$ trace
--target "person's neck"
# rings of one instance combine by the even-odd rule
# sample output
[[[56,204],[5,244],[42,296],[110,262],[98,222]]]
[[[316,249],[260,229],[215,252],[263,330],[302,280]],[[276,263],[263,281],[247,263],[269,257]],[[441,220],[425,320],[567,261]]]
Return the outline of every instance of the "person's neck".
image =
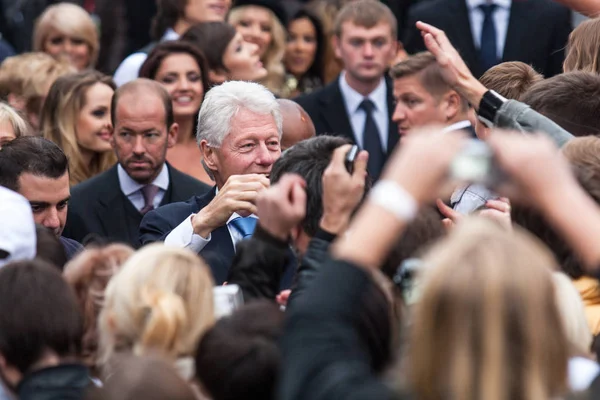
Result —
[[[96,154],[96,152],[87,149],[81,148],[80,149],[80,155],[82,159],[83,164],[88,168],[88,171],[90,169],[92,162],[93,159]]]
[[[177,34],[181,36],[182,35],[191,27],[190,23],[183,18],[179,18],[175,23],[173,27],[172,28]]]
[[[363,81],[356,79],[350,74],[347,71],[345,74],[345,79],[348,85],[357,92],[365,97],[371,94],[377,87],[380,83],[381,77],[371,81]]]
[[[194,116],[189,117],[183,117],[175,120],[179,126],[177,138],[177,142],[175,142],[179,145],[188,145],[188,144],[196,141],[193,130],[194,128]]]
[[[461,113],[459,113],[453,118],[449,120],[446,124],[446,126],[450,126],[459,122],[463,121],[467,121],[469,120],[468,115]]]

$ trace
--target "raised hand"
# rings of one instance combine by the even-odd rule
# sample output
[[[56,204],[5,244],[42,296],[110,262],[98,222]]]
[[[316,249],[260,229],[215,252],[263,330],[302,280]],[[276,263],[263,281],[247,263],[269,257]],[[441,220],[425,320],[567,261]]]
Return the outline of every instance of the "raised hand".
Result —
[[[255,214],[257,210],[256,205],[256,201],[259,193],[269,188],[270,184],[269,180],[266,176],[259,174],[249,174],[247,175],[235,175],[231,176],[219,191],[212,201],[192,218],[192,223],[195,233],[203,237],[207,237],[215,229],[226,224],[231,215],[236,212],[243,216]]]
[[[274,236],[282,240],[288,239],[292,229],[300,223],[305,218],[306,212],[306,193],[305,189],[306,183],[300,176],[293,174],[284,174],[279,182],[268,189],[261,192],[256,203],[260,226]]]

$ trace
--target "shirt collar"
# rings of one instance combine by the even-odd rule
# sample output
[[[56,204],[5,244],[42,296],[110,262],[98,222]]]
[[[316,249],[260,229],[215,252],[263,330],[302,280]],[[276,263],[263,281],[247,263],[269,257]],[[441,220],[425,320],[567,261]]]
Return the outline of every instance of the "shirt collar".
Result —
[[[167,41],[178,40],[180,37],[180,35],[171,28],[168,28],[165,32],[161,39],[161,41]]]
[[[339,81],[340,89],[345,100],[348,109],[351,113],[355,113],[358,110],[361,103],[365,98],[368,98],[374,102],[376,109],[381,110],[381,107],[387,103],[387,97],[385,79],[382,77],[379,84],[368,96],[364,96],[352,88],[347,82],[345,78],[347,72],[343,71],[340,76]]]
[[[128,196],[138,191],[143,188],[146,184],[141,184],[131,178],[119,163],[118,167],[118,173],[119,183],[122,191],[124,195]],[[157,186],[164,191],[168,191],[169,181],[169,174],[167,165],[164,163],[160,173],[159,174],[152,183]]]
[[[468,127],[472,125],[470,121],[468,120],[463,120],[446,127],[441,131],[444,132],[449,132],[463,129]]]
[[[467,7],[471,10],[475,9],[481,5],[488,4],[494,4],[499,7],[507,9],[510,9],[512,1],[513,0],[493,0],[488,2],[487,0],[466,0]]]

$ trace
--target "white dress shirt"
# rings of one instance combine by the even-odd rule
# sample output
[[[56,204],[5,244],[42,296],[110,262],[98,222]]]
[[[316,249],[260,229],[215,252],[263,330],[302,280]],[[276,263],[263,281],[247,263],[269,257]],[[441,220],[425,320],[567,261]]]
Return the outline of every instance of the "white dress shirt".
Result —
[[[463,120],[450,125],[446,127],[441,131],[444,132],[450,132],[466,128],[473,125],[471,123],[469,120]]]
[[[375,90],[365,97],[349,86],[346,80],[346,74],[344,70],[339,77],[339,85],[353,132],[356,143],[361,149],[364,148],[364,130],[366,119],[366,111],[360,108],[362,101],[366,98],[370,99],[375,105],[373,112],[373,118],[378,129],[381,141],[383,153],[387,153],[388,141],[389,117],[387,101],[387,89],[385,80],[382,76],[380,83]]]
[[[118,176],[120,188],[122,192],[130,201],[138,211],[144,207],[145,203],[144,197],[141,189],[147,185],[141,184],[132,179],[122,167],[119,163],[118,168]],[[161,171],[152,183],[152,184],[160,188],[153,201],[154,208],[158,208],[163,199],[166,192],[169,186],[169,174],[167,166],[165,162]]]
[[[206,238],[194,233],[192,222],[192,217],[196,214],[192,214],[169,233],[165,239],[164,244],[169,245],[186,248],[198,253],[212,240],[212,234],[209,234],[207,238]],[[242,234],[229,223],[237,218],[241,217],[238,213],[233,213],[227,221],[227,226],[234,248],[234,253],[236,250],[236,243],[243,239]],[[257,218],[253,213],[250,217]],[[215,194],[215,196],[218,192],[218,187]]]
[[[481,0],[466,0],[467,7],[469,11],[469,16],[473,39],[476,48],[480,50],[481,44],[481,38],[484,19],[484,12],[478,8],[480,5],[487,4],[495,4],[497,7],[493,15],[496,32],[497,54],[498,60],[502,60],[503,56],[509,22],[512,0],[495,0],[491,1]]]
[[[142,52],[135,52],[128,56],[118,67],[114,74],[113,79],[117,86],[121,86],[138,78],[140,69],[147,58],[149,54]],[[180,35],[176,33],[172,28],[168,28],[160,41],[177,40],[179,39]]]

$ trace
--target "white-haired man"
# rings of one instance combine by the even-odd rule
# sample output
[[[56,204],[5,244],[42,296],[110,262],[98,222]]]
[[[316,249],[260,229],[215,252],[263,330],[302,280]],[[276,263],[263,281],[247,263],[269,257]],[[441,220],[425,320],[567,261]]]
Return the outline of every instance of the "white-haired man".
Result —
[[[166,205],[146,214],[140,226],[140,239],[143,244],[163,240],[166,244],[187,247],[202,255],[211,268],[216,285],[226,281],[229,268],[235,254],[235,245],[239,240],[252,235],[256,222],[255,214],[256,210],[255,202],[259,192],[269,187],[269,175],[274,162],[281,156],[280,143],[282,132],[282,118],[276,98],[262,85],[246,82],[230,81],[210,90],[204,100],[199,114],[197,140],[202,153],[205,167],[214,177],[216,186],[205,195],[193,197],[187,201]]]

